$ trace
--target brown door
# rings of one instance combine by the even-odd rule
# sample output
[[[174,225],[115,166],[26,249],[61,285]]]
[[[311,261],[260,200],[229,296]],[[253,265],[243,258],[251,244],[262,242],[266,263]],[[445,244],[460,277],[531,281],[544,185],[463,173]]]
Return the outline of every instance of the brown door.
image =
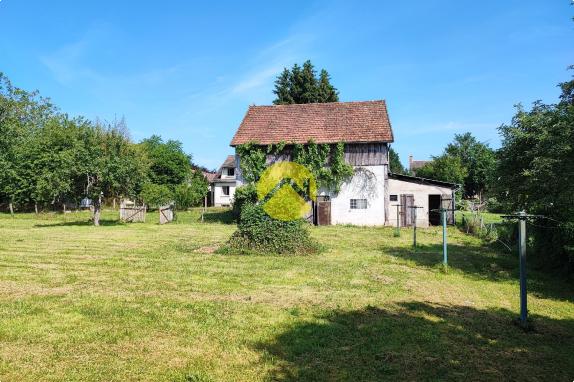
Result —
[[[404,227],[409,227],[413,225],[413,208],[411,208],[414,204],[414,195],[410,194],[401,194],[401,225]]]
[[[317,225],[331,225],[331,202],[328,198],[324,197],[317,197]]]

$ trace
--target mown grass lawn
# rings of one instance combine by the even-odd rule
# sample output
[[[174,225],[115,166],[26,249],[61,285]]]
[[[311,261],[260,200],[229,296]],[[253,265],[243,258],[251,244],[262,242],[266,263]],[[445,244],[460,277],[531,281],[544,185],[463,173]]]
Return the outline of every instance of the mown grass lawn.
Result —
[[[125,381],[130,380],[192,381],[349,380],[574,380],[574,291],[573,284],[529,270],[529,307],[534,330],[526,333],[513,323],[518,311],[517,263],[514,256],[450,227],[449,271],[445,273],[440,266],[441,233],[439,229],[418,230],[418,251],[412,252],[410,231],[405,228],[398,239],[390,228],[330,227],[311,228],[312,234],[328,248],[324,254],[302,257],[229,256],[212,253],[235,230],[224,211],[211,210],[202,224],[196,212],[180,213],[177,224],[158,226],[157,215],[148,214],[149,223],[117,224],[115,212],[105,212],[103,227],[89,226],[86,213],[0,216],[0,381],[77,380]]]

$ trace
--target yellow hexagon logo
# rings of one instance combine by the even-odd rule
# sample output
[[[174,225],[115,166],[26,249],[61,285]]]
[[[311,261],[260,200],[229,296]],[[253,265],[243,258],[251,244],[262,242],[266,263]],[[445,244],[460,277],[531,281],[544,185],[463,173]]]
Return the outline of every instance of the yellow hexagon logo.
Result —
[[[277,162],[265,170],[262,174],[258,182],[256,187],[258,198],[262,205],[265,212],[274,219],[285,221],[292,221],[305,217],[310,211],[311,207],[308,202],[316,200],[317,189],[315,180],[311,172],[303,165],[292,162]]]

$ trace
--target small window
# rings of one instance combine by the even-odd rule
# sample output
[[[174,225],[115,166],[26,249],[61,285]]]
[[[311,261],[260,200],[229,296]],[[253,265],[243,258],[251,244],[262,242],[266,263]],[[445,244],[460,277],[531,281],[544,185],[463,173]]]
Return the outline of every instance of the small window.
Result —
[[[398,195],[390,195],[390,201],[396,201],[394,202],[398,201]]]
[[[229,196],[230,189],[229,186],[222,186],[222,192],[224,196]]]
[[[350,199],[350,208],[353,209],[366,209],[367,207],[367,200],[365,199]]]
[[[227,172],[228,176],[234,176],[235,174],[235,168],[228,168]]]

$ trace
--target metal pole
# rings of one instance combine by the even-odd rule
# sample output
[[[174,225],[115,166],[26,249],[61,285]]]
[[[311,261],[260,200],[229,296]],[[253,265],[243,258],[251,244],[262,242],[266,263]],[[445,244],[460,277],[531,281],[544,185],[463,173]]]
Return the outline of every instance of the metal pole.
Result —
[[[447,209],[443,208],[442,207],[441,212],[443,231],[443,265],[448,266],[447,244]]]
[[[519,214],[519,258],[520,280],[520,319],[522,327],[527,325],[527,295],[526,272],[526,214],[523,210]]]
[[[399,203],[397,206],[396,204],[397,210],[397,223],[396,234],[394,234],[398,237],[400,237],[400,211],[399,209],[401,205]]]
[[[416,230],[417,226],[416,222],[417,218],[417,214],[416,212],[417,208],[415,207],[412,209],[414,217],[413,218],[414,227],[413,234],[413,246],[415,249],[417,245],[416,242]]]

